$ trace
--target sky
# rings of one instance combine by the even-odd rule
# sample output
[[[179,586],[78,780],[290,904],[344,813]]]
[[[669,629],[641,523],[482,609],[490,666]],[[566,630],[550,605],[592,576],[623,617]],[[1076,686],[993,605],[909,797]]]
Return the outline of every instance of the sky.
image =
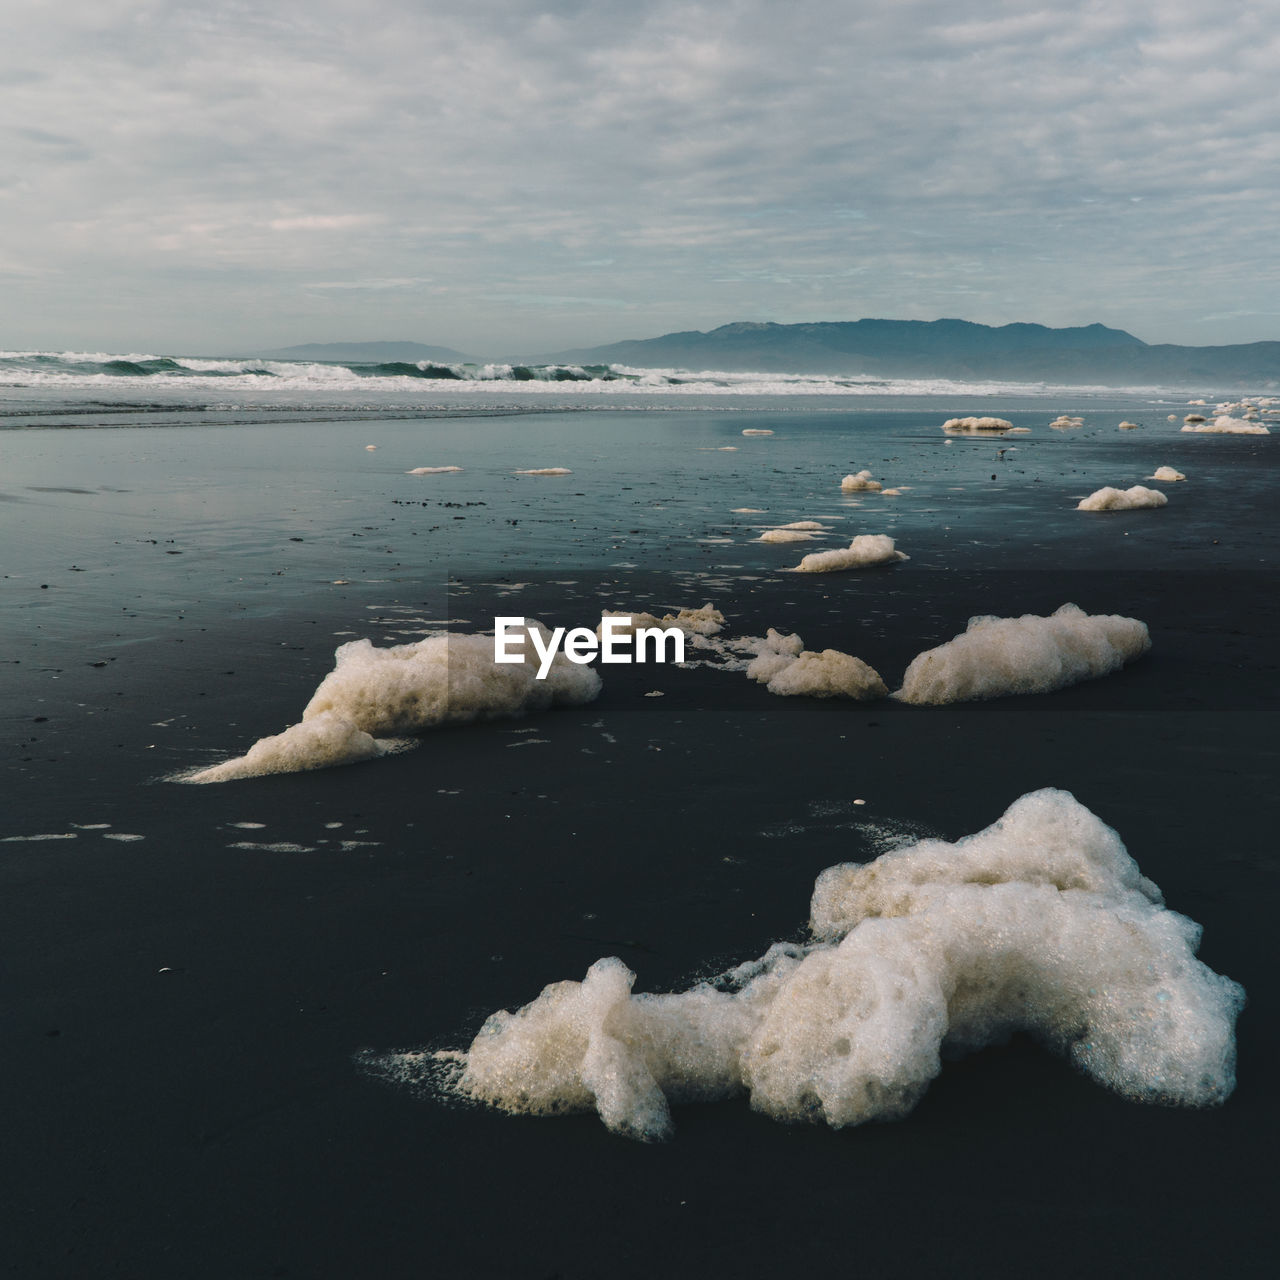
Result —
[[[0,343],[8,349],[235,355],[311,341],[413,340],[506,359],[745,320],[787,323],[872,317],[1115,325],[1150,341],[1209,345],[1279,339],[1280,0],[1057,0],[1045,5],[1014,0],[715,0],[470,0],[465,6],[418,0],[202,0],[7,0],[0,80]]]

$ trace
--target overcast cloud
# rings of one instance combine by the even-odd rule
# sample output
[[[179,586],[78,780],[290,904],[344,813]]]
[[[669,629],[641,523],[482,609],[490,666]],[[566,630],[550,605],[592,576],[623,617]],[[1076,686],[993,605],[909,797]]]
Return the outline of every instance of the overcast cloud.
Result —
[[[483,355],[526,354],[755,318],[788,322],[873,316],[1116,324],[1149,341],[1220,343],[1280,338],[1275,225],[1280,182],[1280,0],[1240,4],[1179,0],[1032,3],[965,0],[667,2],[475,0],[458,9],[411,0],[231,2],[72,0],[56,5],[11,2],[0,66],[0,346],[232,353],[313,340],[417,339]]]

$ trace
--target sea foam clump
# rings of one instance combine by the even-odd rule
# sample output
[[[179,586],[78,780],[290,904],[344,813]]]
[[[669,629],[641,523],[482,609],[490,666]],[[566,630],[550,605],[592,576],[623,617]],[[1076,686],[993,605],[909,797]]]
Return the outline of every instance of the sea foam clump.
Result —
[[[1169,500],[1164,493],[1136,484],[1125,491],[1109,486],[1101,488],[1080,501],[1076,506],[1079,511],[1114,511],[1164,507]]]
[[[718,634],[726,622],[723,614],[709,602],[696,609],[681,609],[674,615],[669,613],[660,618],[651,613],[634,610],[602,610],[602,618],[629,618],[631,622],[614,624],[614,634],[620,636],[633,636],[637,628],[666,628],[677,627],[687,635],[707,637]],[[596,626],[597,637],[602,635],[602,626]]]
[[[1193,425],[1193,417],[1189,417],[1185,420],[1187,424],[1180,429],[1184,432],[1219,434],[1270,434],[1269,429],[1260,423],[1238,419],[1227,414],[1216,417],[1213,422],[1207,422],[1201,417],[1196,420],[1202,425]]]
[[[750,678],[766,685],[768,692],[783,696],[841,697],[864,701],[884,697],[889,691],[878,673],[864,661],[846,653],[830,649],[820,652],[804,650],[801,638],[797,635],[782,635],[773,629],[769,629],[760,653],[747,667],[746,674]]]
[[[514,473],[520,475],[543,476],[561,476],[573,474],[570,469],[562,467],[550,467],[546,468],[540,468],[518,470]]]
[[[1186,475],[1167,465],[1158,467],[1149,479],[1160,481],[1169,482],[1186,481]]]
[[[851,492],[880,492],[883,487],[880,482],[875,481],[870,470],[864,470],[857,473],[844,476],[841,482],[841,491],[846,493]]]
[[[780,544],[793,543],[813,540],[813,534],[808,531],[784,527],[765,530],[759,536],[757,541],[774,544]]]
[[[591,702],[602,688],[599,674],[590,666],[574,664],[558,649],[543,679],[536,679],[540,662],[531,637],[536,629],[546,648],[552,634],[538,622],[528,621],[522,639],[516,631],[509,632],[508,653],[523,653],[524,662],[495,663],[493,636],[479,634],[438,636],[403,645],[380,649],[364,638],[338,647],[334,667],[317,688],[303,712],[302,721],[280,734],[260,740],[243,756],[188,776],[182,780],[204,783],[326,767],[369,759],[413,744],[395,739],[439,726],[523,715],[556,706]]]
[[[814,532],[825,531],[825,527],[820,522],[811,520],[801,520],[766,530],[759,535],[758,541],[769,543],[789,543],[812,540]]]
[[[405,474],[414,475],[427,475],[453,473],[461,472],[464,468],[454,465],[446,465],[444,466],[426,466],[418,467],[410,470]]]
[[[989,416],[973,416],[950,419],[943,424],[942,430],[953,432],[967,432],[1008,431],[1014,428],[1010,421],[1000,418]]]
[[[819,876],[811,902],[810,942],[775,944],[763,957],[680,994],[631,994],[635,976],[617,957],[598,960],[582,980],[553,983],[526,1007],[490,1016],[463,1058],[457,1091],[509,1111],[543,1114],[594,1109],[613,1132],[648,1141],[672,1135],[670,1104],[748,1094],[752,1108],[781,1121],[825,1122],[836,1128],[908,1113],[941,1070],[943,1050],[972,1051],[1025,1030],[1102,1084],[1135,1101],[1200,1106],[1222,1103],[1235,1087],[1234,1021],[1245,1000],[1243,989],[1194,958],[1202,930],[1192,921],[1164,908],[1158,888],[1142,876],[1117,835],[1066,791],[1043,790],[1021,797],[991,828],[953,844],[931,839],[883,855],[870,864],[833,866]]]
[[[1014,618],[983,616],[970,618],[966,631],[940,646],[917,655],[908,666],[901,689],[892,695],[896,700],[914,704],[936,705],[1014,695],[1049,692],[1086,680],[1107,675],[1150,650],[1150,636],[1145,622],[1116,615],[1089,615],[1069,602],[1047,617],[1032,614]]]
[[[795,566],[792,571],[804,573],[821,573],[868,567],[905,560],[910,557],[895,549],[894,540],[890,535],[858,535],[853,538],[848,548],[811,553],[803,557],[799,565]]]

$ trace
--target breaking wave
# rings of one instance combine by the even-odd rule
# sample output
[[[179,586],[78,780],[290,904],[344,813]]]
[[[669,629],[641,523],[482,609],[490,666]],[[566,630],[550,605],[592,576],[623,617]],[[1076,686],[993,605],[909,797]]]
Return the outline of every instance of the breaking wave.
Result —
[[[219,391],[278,391],[365,392],[375,388],[417,396],[428,392],[481,393],[502,389],[506,393],[530,395],[549,393],[627,395],[835,396],[1042,393],[1052,389],[1038,384],[990,381],[976,384],[936,378],[896,379],[833,375],[637,367],[618,364],[578,364],[313,361],[260,358],[215,358],[141,353],[0,351],[0,387],[54,390],[172,388],[191,393],[203,386]]]

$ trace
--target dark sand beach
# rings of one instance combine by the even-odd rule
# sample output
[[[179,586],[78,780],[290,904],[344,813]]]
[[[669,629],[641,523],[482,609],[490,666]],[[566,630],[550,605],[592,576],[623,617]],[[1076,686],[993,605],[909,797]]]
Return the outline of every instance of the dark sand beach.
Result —
[[[815,579],[758,571],[728,587],[700,547],[628,570],[594,563],[580,548],[468,564],[461,594],[445,590],[447,556],[416,576],[399,478],[344,508],[341,527],[384,539],[395,571],[378,582],[321,566],[272,585],[267,560],[291,550],[284,525],[229,571],[212,527],[204,544],[166,546],[182,510],[128,523],[130,550],[64,561],[54,508],[21,513],[59,554],[6,582],[5,812],[0,871],[2,1017],[4,1273],[15,1276],[244,1277],[468,1276],[552,1280],[836,1274],[876,1276],[1263,1276],[1275,1258],[1276,1008],[1276,714],[1280,706],[1273,441],[1165,437],[1147,460],[1196,472],[1162,510],[1040,522],[1035,504],[973,500],[945,544],[937,521],[896,517],[907,563]],[[1200,958],[1246,987],[1236,1093],[1208,1111],[1142,1106],[1115,1096],[1023,1037],[948,1064],[907,1119],[846,1129],[778,1124],[742,1100],[675,1107],[675,1139],[651,1146],[615,1137],[591,1114],[531,1119],[392,1084],[361,1063],[391,1051],[465,1048],[485,1017],[615,954],[637,973],[637,991],[676,991],[803,934],[815,874],[836,862],[867,860],[903,833],[958,838],[991,824],[1017,796],[1044,786],[1064,788],[1115,829],[1171,907],[1205,926]],[[1065,602],[1145,620],[1153,651],[1117,675],[1050,694],[931,708],[776,698],[739,676],[707,669],[614,668],[590,705],[426,734],[418,749],[365,764],[202,787],[164,781],[173,772],[229,756],[296,719],[346,632],[392,643],[398,617],[519,614],[577,623],[596,606],[700,604],[711,599],[744,635],[775,625],[862,656],[895,684],[912,655],[961,631],[970,614],[1046,612]],[[1046,461],[1042,481],[1074,495],[1118,480],[1111,436]],[[41,501],[31,460],[12,508]],[[45,484],[97,489],[63,467]],[[417,506],[411,518],[441,524],[443,508]],[[618,530],[641,520],[619,497]]]

